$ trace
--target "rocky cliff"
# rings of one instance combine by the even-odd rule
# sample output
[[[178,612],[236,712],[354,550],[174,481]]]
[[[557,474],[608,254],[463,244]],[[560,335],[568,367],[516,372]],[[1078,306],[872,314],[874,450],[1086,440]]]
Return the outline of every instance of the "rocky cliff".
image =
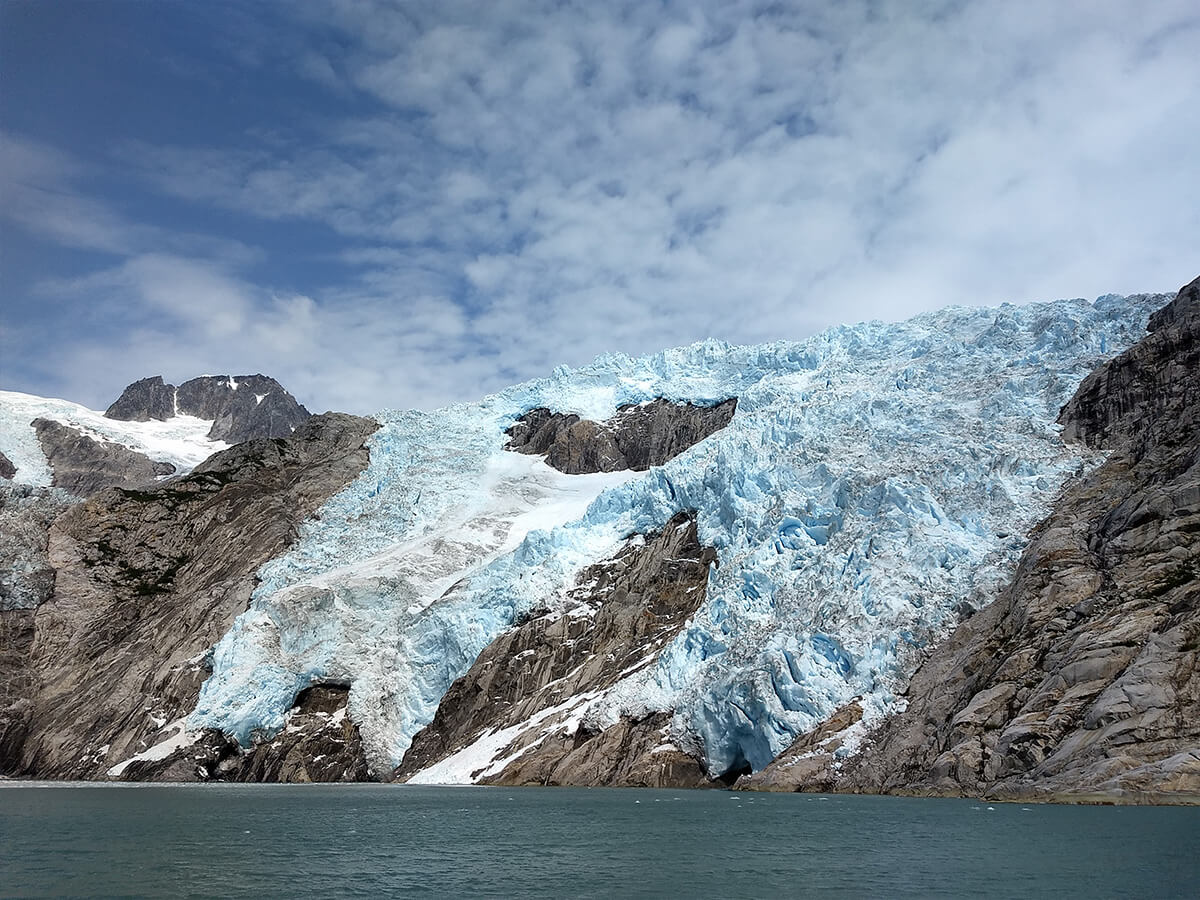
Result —
[[[97,441],[76,428],[38,417],[32,424],[52,472],[52,485],[80,497],[86,497],[110,487],[136,488],[146,486],[176,471],[176,467],[169,462],[153,460],[146,455],[129,449],[118,443]]]
[[[483,783],[600,786],[703,786],[711,783],[696,760],[672,745],[668,736],[669,715],[654,714],[635,719],[627,717],[607,726],[581,719],[585,701],[638,670],[651,665],[704,599],[709,566],[716,561],[714,550],[699,545],[694,515],[680,514],[659,533],[633,538],[620,553],[581,572],[566,612],[537,615],[493,641],[446,693],[431,724],[417,734],[394,777],[400,779],[479,780]]]
[[[258,374],[237,376],[203,376],[186,381],[177,387],[164,382],[161,376],[146,378],[129,385],[104,414],[108,418],[127,421],[167,420],[180,414],[213,421],[208,438],[233,444],[256,438],[287,437],[311,415],[273,378]]]
[[[869,736],[856,756],[842,749],[846,731],[825,728],[801,737],[768,768],[742,781],[743,787],[779,790],[819,790],[1129,801],[1200,799],[1200,278],[1151,318],[1148,337],[1086,378],[1060,415],[1065,437],[1112,452],[1099,469],[1069,485],[1050,516],[1035,530],[1013,579],[992,604],[967,621],[923,663],[908,686],[908,708]],[[849,728],[856,716],[844,709],[842,725]]]
[[[194,706],[197,693],[207,673],[206,653],[248,603],[258,567],[287,548],[296,537],[297,528],[368,463],[364,442],[377,426],[372,420],[329,413],[310,420],[287,439],[256,439],[215,455],[183,478],[139,490],[108,489],[56,516],[46,531],[46,556],[54,571],[52,592],[37,599],[36,608],[5,617],[6,628],[21,634],[20,681],[29,687],[0,712],[5,731],[0,773],[66,778],[101,778],[114,766],[162,740]]]
[[[574,414],[553,413],[547,408],[535,408],[522,416],[506,431],[510,439],[505,449],[528,454],[543,455],[550,466],[569,475],[627,470],[644,471],[654,465],[662,465],[696,443],[728,425],[736,410],[737,398],[731,398],[711,406],[676,403],[658,397],[649,403],[622,405],[614,416],[602,422],[589,421]]]

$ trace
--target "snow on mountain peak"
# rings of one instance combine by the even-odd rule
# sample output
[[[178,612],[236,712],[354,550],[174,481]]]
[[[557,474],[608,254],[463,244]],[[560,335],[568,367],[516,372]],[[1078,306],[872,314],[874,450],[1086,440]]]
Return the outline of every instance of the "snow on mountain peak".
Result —
[[[602,727],[623,714],[673,710],[675,742],[701,753],[711,774],[764,765],[793,739],[854,697],[861,697],[869,719],[889,711],[922,649],[1011,574],[1029,528],[1041,517],[1067,477],[1097,461],[1082,447],[1063,445],[1054,418],[1085,374],[1141,337],[1148,317],[1166,296],[1107,297],[992,309],[951,308],[896,324],[871,323],[833,328],[805,341],[736,347],[712,340],[635,359],[615,353],[470,403],[431,412],[383,411],[367,469],[306,525],[293,551],[263,567],[253,603],[214,650],[214,666],[188,727],[217,727],[245,741],[280,728],[298,690],[319,681],[350,684],[350,709],[377,770],[396,764],[447,689],[493,638],[522,615],[559,611],[578,571],[610,553],[631,534],[655,531],[683,509],[697,511],[701,541],[718,552],[702,608],[657,660],[589,702],[584,720]],[[622,405],[662,398],[704,405],[739,397],[732,423],[666,464],[644,473],[570,476],[504,450],[504,428],[539,406],[601,422]]]

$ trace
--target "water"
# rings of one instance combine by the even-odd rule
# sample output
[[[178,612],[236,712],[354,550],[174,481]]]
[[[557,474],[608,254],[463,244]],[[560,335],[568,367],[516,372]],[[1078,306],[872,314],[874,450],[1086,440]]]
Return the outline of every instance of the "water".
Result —
[[[410,896],[581,897],[971,896],[1194,897],[1200,895],[1200,809],[1028,806],[953,800],[741,794],[711,791],[461,788],[397,786],[103,785],[0,785],[0,895],[251,897]]]

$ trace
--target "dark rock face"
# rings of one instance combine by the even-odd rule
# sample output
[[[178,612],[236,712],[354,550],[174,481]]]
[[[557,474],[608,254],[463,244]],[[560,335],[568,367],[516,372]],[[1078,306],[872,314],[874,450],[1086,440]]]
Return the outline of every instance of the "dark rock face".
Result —
[[[1196,320],[1200,319],[1200,278],[1181,289],[1176,299],[1151,317],[1148,336],[1127,352],[1089,375],[1059,416],[1065,441],[1079,441],[1094,447],[1125,450],[1139,461],[1151,448],[1194,434],[1200,412],[1200,342],[1197,338]]]
[[[417,734],[395,775],[402,780],[474,742],[487,731],[523,724],[539,713],[566,705],[520,733],[497,757],[509,757],[526,747],[524,754],[484,782],[503,784],[698,786],[711,784],[697,760],[670,746],[666,737],[670,716],[660,714],[638,721],[625,720],[601,731],[568,724],[571,699],[611,686],[640,665],[650,665],[704,599],[709,564],[716,560],[714,550],[699,545],[694,518],[681,513],[659,533],[582,572],[571,598],[578,604],[574,610],[558,617],[541,616],[506,632],[485,649],[466,674],[453,683],[430,725]]]
[[[865,750],[839,767],[828,748],[817,758],[804,754],[815,745],[806,735],[762,772],[745,781],[747,787],[1142,802],[1200,802],[1200,282],[1192,282],[1152,322],[1149,336],[1087,378],[1060,416],[1066,436],[1115,451],[1097,471],[1069,487],[1049,518],[1036,529],[1012,582],[994,603],[967,621],[929,657],[911,680],[906,711],[882,724]]]
[[[711,407],[677,404],[660,398],[648,404],[622,406],[614,416],[602,423],[579,419],[578,415],[554,413],[545,408],[534,409],[522,416],[506,433],[511,437],[506,449],[533,455],[545,455],[547,464],[565,474],[584,474],[626,470],[643,471],[654,465],[661,465],[728,424],[736,410],[737,398],[731,398]]]
[[[311,415],[273,378],[258,374],[240,376],[204,376],[187,381],[177,387],[164,383],[160,375],[140,380],[126,388],[122,395],[105,413],[106,417],[122,420],[145,421],[152,419],[166,420],[180,413],[214,421],[208,438],[234,444],[257,438],[287,437]]]
[[[357,782],[371,780],[358,728],[346,715],[348,689],[340,686],[316,686],[302,691],[289,717],[287,727],[271,741],[258,744],[246,751],[217,731],[206,729],[195,742],[182,747],[161,760],[132,762],[121,775],[121,780],[166,782],[211,780],[232,782],[307,783]]]
[[[120,398],[106,410],[105,416],[112,419],[126,421],[147,421],[151,419],[164,420],[171,418],[176,414],[175,407],[176,387],[165,383],[161,376],[154,376],[139,380],[126,387]]]
[[[0,452],[0,478],[12,480],[18,470],[15,466],[3,452]]]
[[[207,673],[206,653],[248,603],[259,567],[293,543],[297,529],[325,500],[355,477],[369,461],[364,441],[378,426],[373,420],[328,413],[311,419],[290,438],[253,440],[214,455],[188,476],[141,490],[108,489],[65,511],[49,528],[48,557],[56,572],[53,595],[34,611],[28,669],[34,673],[34,687],[20,698],[28,707],[27,728],[19,746],[7,745],[0,759],[0,773],[59,778],[102,778],[109,768],[154,744],[164,725],[190,713]]]
[[[50,420],[38,418],[32,424],[53,473],[52,485],[80,497],[86,497],[110,487],[137,487],[151,484],[159,477],[175,473],[175,466],[170,463],[155,461],[143,454],[129,449],[121,444],[97,441],[75,428]]]

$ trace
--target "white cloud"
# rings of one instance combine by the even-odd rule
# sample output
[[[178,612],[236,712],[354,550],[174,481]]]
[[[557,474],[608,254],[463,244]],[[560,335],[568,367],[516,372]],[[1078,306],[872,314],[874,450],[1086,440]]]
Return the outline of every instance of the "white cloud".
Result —
[[[338,34],[336,55],[308,47],[291,71],[361,101],[352,116],[310,123],[324,139],[282,146],[249,141],[205,147],[125,146],[122,160],[155,188],[184,201],[249,213],[268,222],[318,222],[355,246],[339,253],[348,280],[282,299],[207,252],[160,251],[120,222],[107,228],[101,205],[75,216],[69,204],[17,204],[29,228],[130,256],[103,277],[127,279],[142,304],[176,324],[139,331],[122,353],[141,366],[161,357],[213,369],[212,357],[270,371],[323,406],[424,405],[465,398],[612,349],[640,353],[713,335],[735,341],[799,338],[830,324],[870,317],[898,318],[950,303],[990,303],[1175,288],[1196,274],[1200,66],[1193,48],[1200,34],[1193,4],[973,2],[624,4],[492,3],[393,4],[333,0],[304,6],[305,27]],[[51,159],[48,180],[69,179],[70,160]],[[156,342],[176,346],[186,334],[197,350],[159,354]]]

